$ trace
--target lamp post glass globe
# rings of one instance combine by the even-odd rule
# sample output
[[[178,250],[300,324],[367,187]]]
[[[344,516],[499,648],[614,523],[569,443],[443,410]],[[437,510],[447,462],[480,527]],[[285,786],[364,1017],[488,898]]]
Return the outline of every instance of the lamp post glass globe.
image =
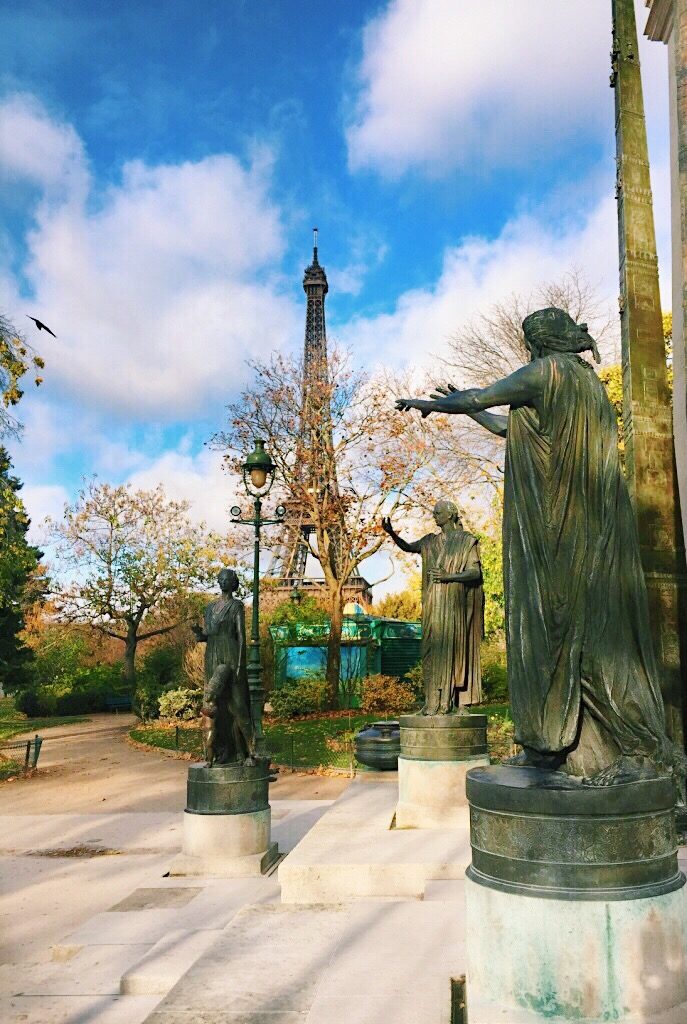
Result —
[[[260,467],[254,467],[250,469],[250,478],[253,485],[256,490],[262,489],[265,485],[267,477],[266,470]]]
[[[256,439],[254,449],[247,457],[242,467],[245,486],[248,493],[254,496],[264,496],[270,489],[276,468],[269,454],[265,449],[263,440]]]

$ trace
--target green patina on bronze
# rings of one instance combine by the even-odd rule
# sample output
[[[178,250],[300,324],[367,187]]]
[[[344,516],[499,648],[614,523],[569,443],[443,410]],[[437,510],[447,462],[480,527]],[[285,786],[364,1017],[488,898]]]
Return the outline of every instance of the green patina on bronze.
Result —
[[[188,769],[186,812],[200,814],[239,814],[260,811],[268,809],[269,759],[258,759],[255,764],[213,765],[193,765]]]
[[[648,151],[634,2],[630,0],[613,0],[613,64],[611,82],[615,89],[618,222],[619,226],[620,292],[623,381],[623,408],[626,473],[638,523],[641,562],[646,577],[653,644],[659,666],[668,735],[684,749],[685,669],[687,654],[687,574],[675,463],[671,398],[667,377]]]
[[[487,388],[460,392],[450,387],[439,389],[433,400],[400,399],[398,408],[468,415],[493,432],[506,437],[503,538],[509,685],[516,740],[524,749],[515,763],[559,769],[602,786],[671,773],[683,760],[667,737],[657,668],[652,647],[647,598],[636,523],[619,460],[615,414],[594,369],[579,354],[597,348],[585,325],[577,325],[563,310],[548,308],[529,315],[522,324],[532,362]],[[510,406],[508,417],[486,411],[497,406]]]
[[[420,554],[422,558],[422,670],[425,699],[422,715],[449,715],[459,707],[481,702],[481,679],[480,646],[483,634],[484,602],[479,547],[476,537],[464,530],[456,505],[449,501],[438,501],[432,514],[441,532],[428,534],[414,542],[406,541],[397,534],[388,518],[382,519],[382,526],[399,548],[407,553]]]
[[[674,819],[675,784],[669,779],[650,779],[601,788],[590,787],[561,773],[532,768],[494,767],[472,769],[467,775],[466,790],[470,806],[472,862],[467,875],[480,884],[505,891],[546,898],[602,900],[624,900],[659,895],[679,888],[686,882],[677,864],[677,838]]]
[[[488,753],[487,738],[487,716],[476,714],[458,714],[430,716],[419,714],[400,717],[401,745],[401,756],[407,760],[458,761],[484,756]]]

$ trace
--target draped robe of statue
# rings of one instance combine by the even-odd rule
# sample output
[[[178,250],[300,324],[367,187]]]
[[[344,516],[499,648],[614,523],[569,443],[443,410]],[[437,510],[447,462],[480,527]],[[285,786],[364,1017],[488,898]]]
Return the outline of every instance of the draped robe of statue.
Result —
[[[205,608],[204,631],[206,636],[204,704],[216,706],[215,737],[215,762],[221,764],[244,761],[250,755],[246,743],[236,723],[238,718],[250,722],[250,702],[246,671],[245,615],[243,602],[233,597],[227,600],[222,598],[212,602]]]
[[[535,407],[512,408],[508,417],[503,529],[504,571],[509,684],[517,742],[541,752],[569,751],[565,770],[588,777],[603,769],[620,756],[650,757],[658,765],[671,762],[649,625],[648,606],[635,517],[619,462],[615,415],[602,384],[589,364],[573,353],[555,353],[536,360],[544,385]]]
[[[478,542],[475,537],[460,528],[445,533],[429,534],[419,540],[418,544],[422,557],[422,663],[426,714],[446,714],[462,705],[479,703],[481,699],[480,645],[483,633],[483,612],[484,600],[482,584],[435,583],[430,580],[430,571],[435,568],[448,575],[454,575],[480,565]]]

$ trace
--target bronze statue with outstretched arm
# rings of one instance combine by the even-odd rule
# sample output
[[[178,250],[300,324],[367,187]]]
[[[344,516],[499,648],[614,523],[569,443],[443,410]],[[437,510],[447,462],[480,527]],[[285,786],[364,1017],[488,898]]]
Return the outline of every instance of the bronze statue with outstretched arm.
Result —
[[[429,399],[403,398],[395,403],[400,411],[468,415],[491,432],[506,438],[503,527],[504,577],[509,686],[516,741],[524,749],[514,763],[564,770],[599,786],[683,770],[684,760],[666,736],[662,698],[649,625],[648,604],[635,519],[619,460],[616,417],[601,381],[581,353],[590,349],[598,360],[596,345],[584,324],[577,325],[566,312],[552,307],[529,315],[523,323],[524,338],[531,355],[530,363],[488,387],[460,391],[450,385],[437,388]],[[509,406],[508,417],[488,411]]]
[[[483,597],[481,565],[477,539],[464,530],[456,505],[449,501],[438,501],[435,506],[433,515],[440,532],[427,534],[416,541],[405,541],[394,529],[388,516],[382,520],[382,527],[400,549],[410,554],[420,554],[422,558],[422,668],[425,702],[422,713],[427,715],[448,714],[457,710],[459,706],[477,703],[481,700],[481,677],[480,646],[483,630]]]

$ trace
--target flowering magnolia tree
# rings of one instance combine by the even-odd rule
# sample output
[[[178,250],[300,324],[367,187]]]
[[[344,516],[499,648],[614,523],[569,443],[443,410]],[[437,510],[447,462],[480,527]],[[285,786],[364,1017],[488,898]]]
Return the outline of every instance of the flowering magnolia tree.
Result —
[[[62,520],[48,520],[50,537],[55,546],[58,567],[63,582],[56,599],[56,609],[67,621],[89,625],[124,644],[124,676],[133,689],[135,678],[135,659],[138,642],[169,632],[191,615],[193,593],[212,584],[221,565],[233,561],[229,542],[189,519],[189,502],[168,500],[161,485],[153,490],[135,490],[127,485],[115,486],[91,480],[80,493],[73,505],[66,505]]]

